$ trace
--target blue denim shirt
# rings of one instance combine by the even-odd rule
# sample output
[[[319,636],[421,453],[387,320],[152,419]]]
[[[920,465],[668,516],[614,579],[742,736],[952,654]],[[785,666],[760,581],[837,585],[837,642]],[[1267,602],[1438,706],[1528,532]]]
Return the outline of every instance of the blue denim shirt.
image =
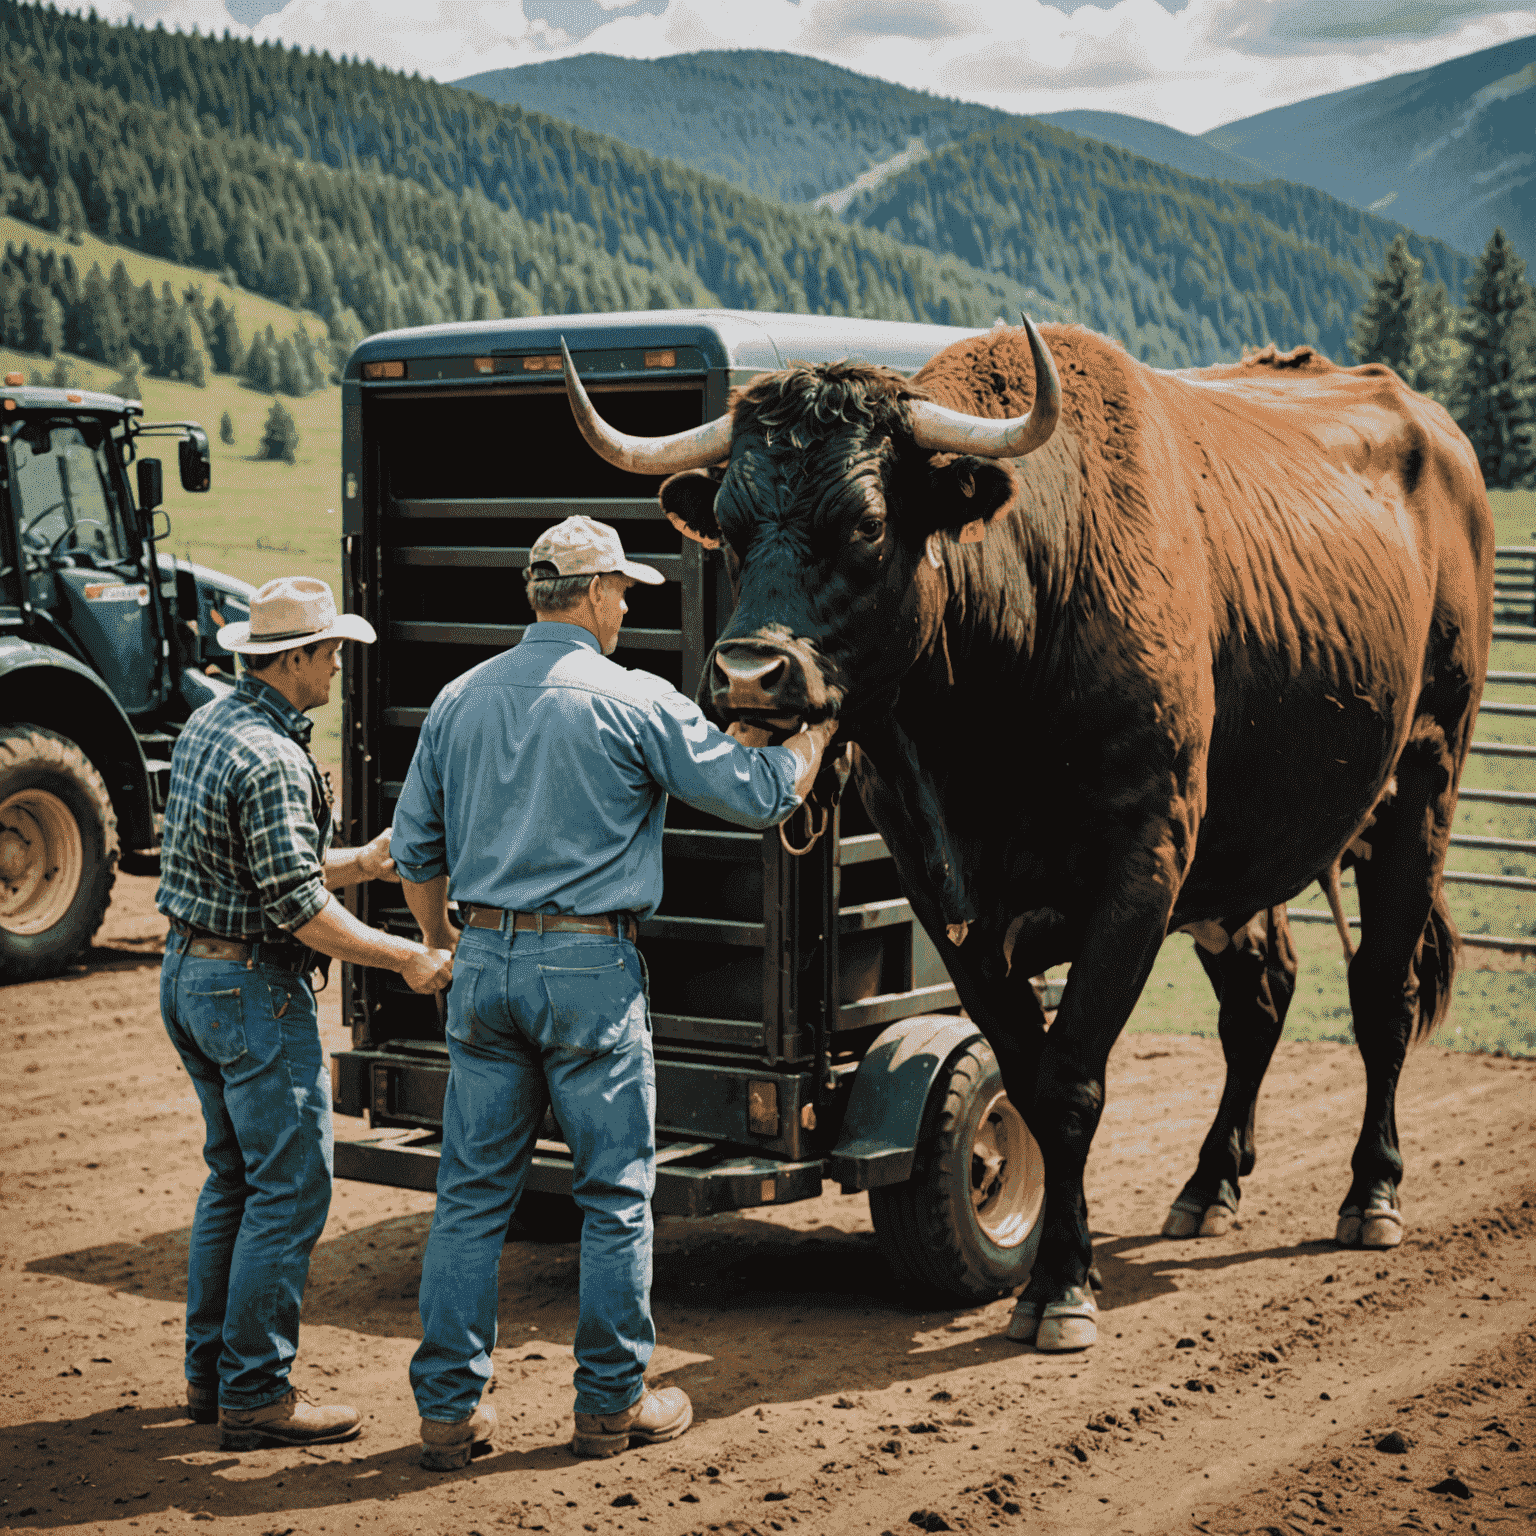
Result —
[[[603,658],[595,636],[578,625],[538,621],[514,648],[472,669],[443,688],[427,715],[394,817],[391,852],[404,878],[418,884],[449,873],[451,898],[505,909],[586,915],[622,910],[649,917],[662,899],[662,826],[668,793],[711,815],[752,828],[768,828],[783,820],[795,807],[796,758],[786,748],[747,748],[710,724],[696,705],[661,678]]]

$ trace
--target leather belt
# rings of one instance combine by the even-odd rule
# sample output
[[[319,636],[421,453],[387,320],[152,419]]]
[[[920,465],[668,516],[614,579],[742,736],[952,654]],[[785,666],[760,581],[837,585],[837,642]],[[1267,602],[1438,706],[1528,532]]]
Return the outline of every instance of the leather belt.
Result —
[[[236,940],[229,939],[199,930],[173,919],[170,924],[172,930],[187,940],[181,952],[195,958],[208,958],[238,962],[249,967],[259,963],[305,975],[319,963],[315,953],[302,945]]]
[[[463,926],[486,929],[543,932],[564,931],[600,934],[636,940],[638,924],[631,913],[619,912],[587,916],[522,912],[507,912],[502,909],[462,902],[459,906]]]

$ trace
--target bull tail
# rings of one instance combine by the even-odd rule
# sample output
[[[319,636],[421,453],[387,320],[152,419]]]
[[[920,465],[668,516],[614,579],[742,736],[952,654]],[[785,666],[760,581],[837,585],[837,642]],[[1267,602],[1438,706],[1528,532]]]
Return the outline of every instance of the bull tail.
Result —
[[[1335,859],[1328,867],[1319,882],[1327,900],[1343,949],[1346,964],[1353,959],[1355,951],[1348,920],[1343,908],[1341,888],[1341,859]]]
[[[1443,884],[1437,884],[1429,917],[1413,963],[1418,989],[1418,1011],[1412,1037],[1414,1043],[1428,1038],[1444,1023],[1450,1008],[1453,982],[1461,943],[1459,934],[1451,918]]]

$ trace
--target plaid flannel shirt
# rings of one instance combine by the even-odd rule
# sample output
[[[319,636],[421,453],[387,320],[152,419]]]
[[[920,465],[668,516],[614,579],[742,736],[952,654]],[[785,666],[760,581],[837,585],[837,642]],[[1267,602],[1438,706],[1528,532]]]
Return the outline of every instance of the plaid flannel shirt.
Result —
[[[313,723],[266,683],[245,675],[231,694],[196,710],[178,739],[173,753],[162,846],[157,908],[169,917],[225,938],[269,942],[292,942],[292,932],[313,919],[327,903],[322,866],[333,835],[329,790],[307,748]]]

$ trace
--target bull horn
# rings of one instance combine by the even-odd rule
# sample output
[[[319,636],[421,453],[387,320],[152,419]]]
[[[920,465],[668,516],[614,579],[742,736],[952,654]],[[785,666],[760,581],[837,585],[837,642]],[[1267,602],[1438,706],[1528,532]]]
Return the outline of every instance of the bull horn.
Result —
[[[607,462],[629,472],[645,475],[667,475],[720,462],[729,457],[732,437],[732,418],[728,415],[680,433],[655,438],[631,436],[617,431],[600,418],[580,380],[564,337],[560,338],[567,394],[578,427],[589,446]]]
[[[936,451],[962,453],[991,458],[1020,458],[1043,446],[1054,432],[1060,413],[1061,392],[1058,373],[1049,351],[1033,322],[1025,314],[1021,317],[1030,345],[1035,369],[1036,395],[1033,409],[1021,417],[1004,420],[973,416],[927,401],[910,401],[908,408],[913,437],[919,447]]]

